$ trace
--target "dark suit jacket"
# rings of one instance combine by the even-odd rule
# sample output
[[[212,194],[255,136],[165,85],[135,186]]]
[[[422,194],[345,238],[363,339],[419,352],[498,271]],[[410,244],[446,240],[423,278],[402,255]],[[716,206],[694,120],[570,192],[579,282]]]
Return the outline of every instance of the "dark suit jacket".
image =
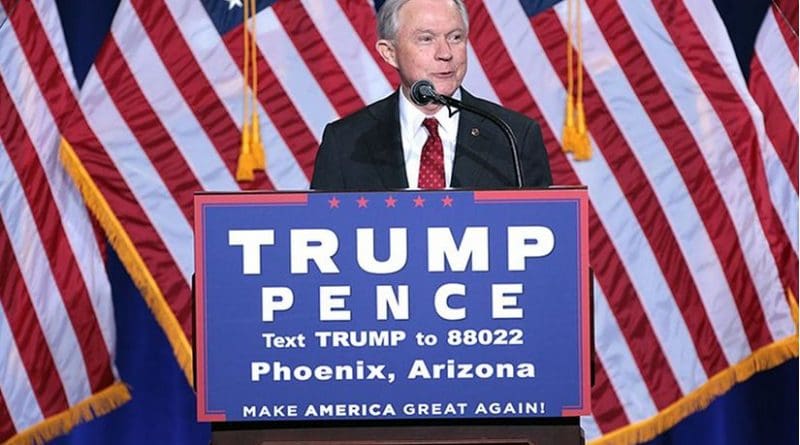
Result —
[[[400,92],[395,93],[351,115],[326,126],[316,160],[311,189],[328,191],[404,189],[408,187],[402,143],[398,101]],[[512,157],[508,142],[500,129],[490,121],[469,112],[462,111],[459,122],[452,176],[450,186],[456,188],[487,189],[511,188],[516,186]],[[462,102],[491,113],[507,122],[518,140],[520,161],[526,187],[546,187],[552,184],[550,168],[540,129],[537,123],[523,115],[475,97],[462,89]]]

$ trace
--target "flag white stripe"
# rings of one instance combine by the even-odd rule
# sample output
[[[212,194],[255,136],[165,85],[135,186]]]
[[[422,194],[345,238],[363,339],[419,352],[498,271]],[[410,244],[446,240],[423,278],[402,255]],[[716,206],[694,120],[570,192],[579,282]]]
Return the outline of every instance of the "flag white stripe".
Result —
[[[637,364],[620,329],[616,319],[608,304],[606,296],[599,285],[595,287],[594,299],[595,321],[595,345],[597,357],[603,365],[609,380],[630,422],[636,422],[650,417],[658,413],[658,409],[655,404],[644,381]]]
[[[769,181],[768,185],[771,199],[774,203],[784,229],[788,235],[794,251],[798,252],[798,195],[794,190],[791,180],[782,162],[778,157],[775,149],[771,141],[766,137],[762,150],[766,172]]]
[[[315,0],[302,0],[303,5],[333,55],[364,102],[368,104],[387,96],[392,92],[392,87],[366,46],[353,28],[352,24],[337,2],[333,1],[323,2]]]
[[[51,270],[37,227],[19,178],[5,149],[0,154],[0,186],[0,211],[6,224],[6,230],[29,293],[45,338],[51,350],[56,367],[64,382],[68,382],[67,378],[74,376],[75,382],[64,387],[70,404],[77,403],[91,393],[79,344]],[[23,54],[16,35],[10,26],[0,30],[0,39],[8,44],[0,47],[0,58],[3,62],[0,71],[3,81],[14,104],[22,103],[29,108],[32,103],[43,101],[32,77],[24,76],[20,74],[31,74],[29,65]],[[54,125],[50,116],[52,127],[41,121],[36,124],[40,128],[25,129],[32,141],[41,144],[39,150],[56,150],[58,140],[56,134],[49,141],[39,139],[40,131],[51,131]],[[23,125],[28,126],[26,116],[49,115],[46,111],[32,112],[27,108],[28,113],[24,115],[18,107],[17,112],[23,120]],[[47,166],[39,158],[43,168]],[[52,296],[47,299],[40,296]]]
[[[798,197],[788,173],[778,157],[774,147],[766,134],[762,112],[751,95],[741,76],[733,76],[731,80],[740,96],[750,112],[761,142],[761,151],[768,180],[769,193],[793,248],[794,252],[798,252],[798,232],[797,227]],[[755,51],[761,62],[767,76],[791,119],[796,130],[798,126],[798,68],[775,22],[774,10],[770,9],[767,13],[756,40]],[[788,332],[794,332],[788,319],[770,321],[769,326],[774,338],[781,338]],[[708,5],[691,3],[686,5],[694,17],[702,17],[709,12]],[[699,27],[706,38],[715,41],[711,46],[712,50],[718,53],[721,49],[715,46],[719,44],[723,48],[729,48],[730,44],[724,44],[723,39],[713,37],[704,27]],[[774,300],[761,304],[781,306],[785,301],[781,292]],[[712,23],[717,27],[717,33],[725,30],[720,18],[715,15]],[[738,65],[727,63],[726,69],[738,70]],[[779,310],[778,314],[786,312]]]
[[[167,5],[178,23],[180,30],[188,42],[192,42],[191,48],[198,64],[225,107],[229,115],[240,129],[242,125],[242,99],[243,77],[208,15],[200,2],[191,2],[167,0]],[[308,188],[309,182],[293,154],[264,110],[259,103],[259,114],[263,143],[266,151],[268,175],[276,189],[287,190],[304,190]],[[186,261],[194,261],[191,257]]]
[[[629,20],[633,19],[637,22],[633,29],[648,29],[655,32],[641,33],[637,37],[681,115],[695,138],[731,217],[744,255],[744,259],[754,283],[763,309],[786,303],[775,263],[761,224],[753,224],[754,215],[757,215],[753,198],[746,186],[747,180],[741,167],[733,145],[739,141],[731,141],[721,121],[685,62],[674,49],[672,42],[654,37],[658,35],[669,36],[650,2],[628,2],[620,5]],[[729,42],[715,49],[718,62],[727,69],[732,65],[739,69]],[[768,325],[773,338],[781,338],[791,321],[788,317],[784,320],[775,320]],[[718,17],[703,19],[705,31],[718,21]],[[764,139],[763,125],[753,121],[760,140]],[[721,53],[721,47],[727,47],[731,52]],[[727,33],[723,27],[716,33]],[[739,82],[732,82],[738,88]]]
[[[186,103],[158,55],[143,26],[130,3],[126,1],[120,4],[120,10],[116,17],[118,22],[112,29],[112,33],[129,67],[147,66],[147,69],[135,70],[136,80],[147,100],[199,182],[205,190],[238,190],[238,185],[219,154],[204,131],[198,131],[202,126],[197,120],[190,107]]]
[[[798,129],[798,67],[781,33],[776,19],[774,10],[770,9],[766,15],[755,43],[755,51],[780,101],[796,130]]]
[[[99,141],[105,147],[116,147],[107,152],[114,165],[160,236],[169,253],[175,261],[188,285],[193,269],[192,257],[193,253],[192,243],[186,241],[192,239],[192,229],[183,212],[178,206],[161,178],[131,132],[126,121],[122,118],[100,78],[95,67],[92,67],[84,83],[83,91],[92,92],[81,95],[81,105],[87,115],[92,116],[88,123]]]
[[[651,248],[639,226],[631,223],[636,218],[600,151],[592,139],[593,154],[592,163],[572,162],[572,164],[582,183],[588,185],[590,197],[604,226],[608,233],[638,295],[645,297],[640,299],[643,307],[683,393],[687,392],[706,381],[707,377],[694,349],[692,339],[655,259]],[[505,30],[501,35],[518,72],[527,73],[523,78],[551,129],[560,129],[563,125],[563,101],[566,93],[552,66],[541,62],[546,56],[530,25],[520,22],[529,20],[517,2],[484,2],[497,28]],[[554,7],[561,15],[563,3]]]
[[[109,351],[114,351],[115,332],[113,328],[113,306],[110,295],[110,286],[86,208],[79,192],[61,165],[57,149],[60,136],[56,124],[36,83],[26,59],[20,59],[23,55],[18,45],[9,45],[0,49],[0,75],[4,80],[10,96],[20,116],[24,117],[23,123],[42,164],[56,206],[62,216],[63,227],[71,248],[74,252],[81,275],[89,290],[89,295],[106,346]],[[0,39],[6,38],[11,39],[17,36],[2,36],[6,31],[0,31]]]
[[[472,94],[490,101],[496,103],[500,102],[495,90],[481,65],[472,45],[467,45],[468,68],[463,83],[464,87]]]
[[[0,177],[7,178],[0,192],[0,216],[6,223],[6,231],[38,321],[58,372],[70,405],[77,403],[91,394],[88,378],[79,343],[48,262],[38,229],[19,179],[6,150],[0,150]],[[6,147],[8,142],[2,141]]]
[[[729,77],[749,111],[761,142],[761,153],[763,157],[768,180],[769,193],[792,245],[793,251],[798,252],[797,212],[798,204],[798,196],[784,167],[775,164],[781,164],[774,147],[766,134],[762,111],[755,102],[745,84],[742,76]],[[755,51],[761,62],[767,76],[791,119],[796,130],[798,126],[798,68],[775,22],[774,10],[770,9],[767,13],[756,40]],[[714,42],[711,46],[712,51],[719,53],[722,48],[729,48],[731,44],[725,44],[723,39],[715,36],[707,30],[705,24],[700,28],[706,38]],[[694,17],[700,17],[709,12],[708,5],[691,3],[686,5]],[[770,323],[770,328],[774,336],[789,332],[788,320],[784,320],[777,325]],[[719,17],[715,16],[713,21],[718,33],[725,30],[724,25]],[[739,70],[735,57],[732,62],[725,64],[726,70]],[[779,298],[783,304],[782,293]]]
[[[30,2],[39,18],[44,31],[47,36],[54,53],[68,85],[73,93],[77,93],[78,89],[77,82],[72,74],[73,70],[62,28],[61,22],[58,9],[52,6],[52,0],[35,0]]]
[[[696,23],[704,24],[697,27],[707,43],[710,50],[714,54],[717,61],[721,66],[743,102],[754,117],[760,115],[760,109],[750,94],[744,76],[738,75],[731,76],[730,73],[737,73],[741,72],[731,41],[728,36],[726,27],[713,2],[696,0],[686,2],[686,7]],[[787,51],[783,37],[778,36],[781,41],[768,49],[777,56],[783,51]],[[797,93],[797,66],[794,64],[794,87],[788,95],[796,99]],[[753,118],[759,136],[764,134],[763,121]],[[781,71],[789,76],[793,74],[789,71]],[[769,10],[766,17],[773,17]],[[788,53],[789,60],[793,60]]]
[[[271,66],[274,73],[285,90],[290,93],[290,99],[295,104],[300,115],[317,141],[321,141],[322,133],[326,124],[339,117],[333,105],[310,71],[304,60],[293,44],[289,36],[278,19],[272,8],[267,8],[258,13],[256,17],[257,42],[261,53]],[[303,104],[313,104],[313,106],[303,106]]]
[[[40,408],[15,342],[10,340],[15,337],[10,329],[6,315],[2,306],[0,304],[0,339],[10,339],[6,341],[0,341],[0,357],[3,357],[3,366],[0,366],[0,390],[16,432],[22,430],[42,421],[44,417]],[[0,141],[0,152],[5,152],[5,148]]]
[[[582,416],[580,419],[580,425],[584,432],[585,438],[587,440],[592,440],[601,436],[602,434],[593,416]]]
[[[333,105],[319,85],[311,72],[278,18],[272,8],[267,8],[258,13],[255,18],[258,46],[284,90],[291,91],[290,98],[295,104],[314,104],[313,107],[297,106],[297,111],[303,119],[311,133],[318,142],[322,140],[322,132],[327,123],[339,117]]]
[[[596,23],[588,14],[584,14],[583,26],[584,40],[584,63],[600,95],[606,104],[613,104],[613,117],[647,179],[658,200],[657,204],[663,211],[693,278],[708,318],[728,362],[733,363],[750,354],[747,336],[738,313],[727,309],[735,308],[736,304],[717,254],[677,167],[665,144],[616,60],[610,56],[612,52]],[[562,24],[566,24],[566,15],[559,15]]]

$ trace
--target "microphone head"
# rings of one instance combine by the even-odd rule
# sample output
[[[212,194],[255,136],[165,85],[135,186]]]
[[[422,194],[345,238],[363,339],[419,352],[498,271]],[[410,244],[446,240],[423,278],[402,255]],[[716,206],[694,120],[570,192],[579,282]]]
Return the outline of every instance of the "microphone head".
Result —
[[[427,80],[423,79],[417,81],[412,85],[410,95],[413,102],[418,105],[424,106],[438,99],[438,95],[432,83]]]

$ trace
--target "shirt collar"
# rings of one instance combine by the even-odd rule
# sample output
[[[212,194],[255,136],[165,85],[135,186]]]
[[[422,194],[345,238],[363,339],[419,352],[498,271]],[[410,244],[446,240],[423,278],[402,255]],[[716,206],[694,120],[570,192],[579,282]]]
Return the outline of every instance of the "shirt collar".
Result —
[[[443,137],[455,139],[458,128],[458,119],[459,117],[457,112],[451,116],[447,107],[443,107],[432,116],[428,116],[420,110],[404,95],[402,91],[397,91],[400,97],[399,106],[400,119],[405,127],[411,130],[414,135],[419,131],[425,131],[422,126],[423,120],[428,117],[435,117],[439,123],[439,129],[444,132]],[[461,97],[461,89],[458,87],[452,97],[459,101]]]

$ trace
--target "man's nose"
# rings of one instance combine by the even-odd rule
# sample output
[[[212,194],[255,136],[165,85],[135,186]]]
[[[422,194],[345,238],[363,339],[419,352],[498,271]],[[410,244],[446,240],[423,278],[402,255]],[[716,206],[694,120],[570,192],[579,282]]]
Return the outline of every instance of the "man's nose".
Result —
[[[449,42],[445,39],[442,39],[437,42],[435,57],[438,60],[448,61],[452,59],[453,55]]]

